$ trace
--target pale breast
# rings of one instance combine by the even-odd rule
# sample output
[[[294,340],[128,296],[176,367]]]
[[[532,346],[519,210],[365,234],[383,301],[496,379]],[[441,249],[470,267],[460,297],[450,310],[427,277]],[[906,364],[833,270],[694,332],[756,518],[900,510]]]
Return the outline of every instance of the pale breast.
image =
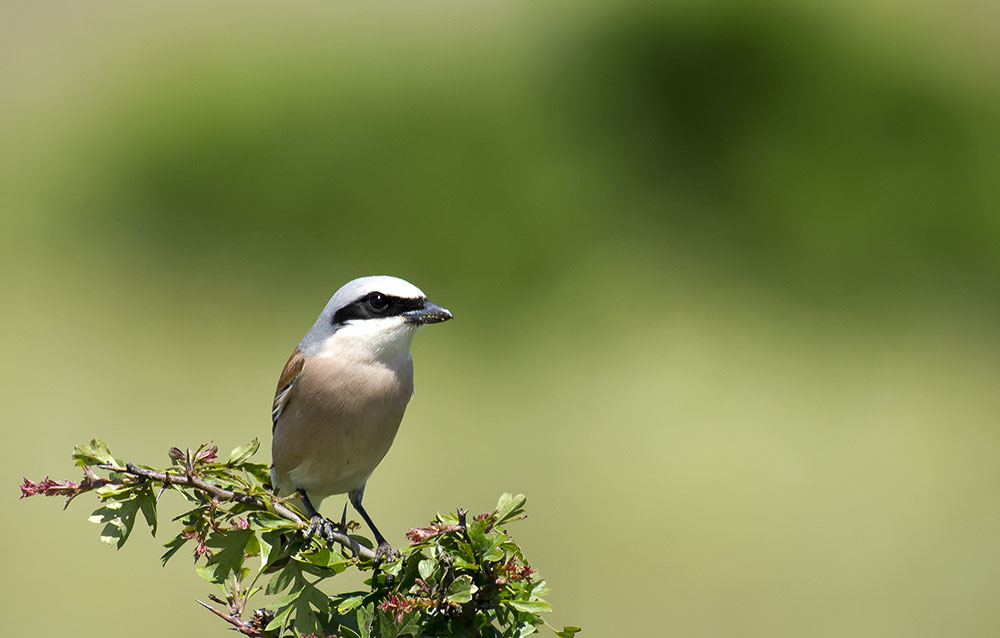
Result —
[[[275,473],[282,495],[298,489],[305,489],[316,507],[322,498],[360,488],[390,448],[413,390],[413,363],[408,356],[392,366],[368,360],[353,360],[349,357],[312,357],[308,359],[275,428],[273,444],[273,456]]]

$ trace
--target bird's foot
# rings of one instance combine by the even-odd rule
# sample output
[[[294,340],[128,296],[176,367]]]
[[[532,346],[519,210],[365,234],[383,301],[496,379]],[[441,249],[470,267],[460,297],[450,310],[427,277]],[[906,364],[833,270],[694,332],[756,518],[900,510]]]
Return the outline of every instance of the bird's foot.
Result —
[[[400,557],[401,553],[390,546],[388,542],[383,540],[376,548],[374,562],[379,563],[391,562]]]
[[[334,543],[336,533],[346,533],[337,524],[330,520],[319,515],[315,515],[309,519],[309,525],[303,534],[305,539],[308,540],[314,535],[318,535],[329,543]]]

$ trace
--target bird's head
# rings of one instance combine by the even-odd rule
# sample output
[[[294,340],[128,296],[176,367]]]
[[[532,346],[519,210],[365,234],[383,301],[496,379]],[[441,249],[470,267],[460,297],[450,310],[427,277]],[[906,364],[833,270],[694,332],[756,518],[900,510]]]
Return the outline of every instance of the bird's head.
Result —
[[[452,314],[446,309],[429,301],[421,290],[405,280],[390,276],[370,276],[353,280],[341,287],[332,297],[315,323],[300,344],[300,348],[306,355],[319,354],[332,348],[369,352],[375,358],[390,358],[408,353],[410,343],[417,328],[427,324],[438,323],[452,319]]]

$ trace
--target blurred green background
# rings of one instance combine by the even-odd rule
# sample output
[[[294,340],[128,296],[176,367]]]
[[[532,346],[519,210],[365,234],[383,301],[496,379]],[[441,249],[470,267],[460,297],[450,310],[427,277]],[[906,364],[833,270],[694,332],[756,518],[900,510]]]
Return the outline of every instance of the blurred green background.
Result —
[[[3,2],[0,6],[0,334],[7,526],[0,532],[1,600],[6,635],[223,635],[224,625],[192,602],[209,591],[181,556],[161,570],[159,543],[139,532],[121,553],[100,544],[84,498],[63,513],[55,500],[15,501],[21,476],[77,478],[68,458],[74,444],[99,435],[123,458],[165,465],[167,448],[214,440],[224,451],[257,435],[267,442],[273,385],[287,356],[336,287],[356,276],[387,272],[410,279],[457,316],[416,339],[417,391],[393,450],[370,482],[365,503],[393,542],[439,509],[488,510],[505,489],[527,493],[530,517],[513,530],[552,587],[552,625],[581,624],[588,636],[980,636],[1000,634],[1000,347],[1000,93],[995,5],[985,2],[844,2],[807,8],[788,1],[351,4],[234,2],[185,2]]]

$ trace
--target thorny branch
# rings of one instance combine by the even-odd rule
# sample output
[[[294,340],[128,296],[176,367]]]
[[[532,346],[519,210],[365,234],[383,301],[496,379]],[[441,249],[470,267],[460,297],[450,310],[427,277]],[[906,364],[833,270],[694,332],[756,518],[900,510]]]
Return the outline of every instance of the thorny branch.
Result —
[[[142,478],[165,485],[184,485],[206,493],[219,500],[236,502],[268,512],[268,504],[261,499],[250,495],[227,490],[202,479],[189,472],[183,475],[175,475],[139,467],[132,463],[126,463],[124,467],[109,465],[100,465],[101,469]],[[366,560],[375,560],[375,552],[361,545],[342,532],[333,532],[332,537],[335,542],[352,551],[359,558]],[[300,526],[304,526],[308,523],[295,512],[283,504],[277,497],[273,495],[269,509],[279,516]]]
[[[141,467],[131,463],[125,463],[124,467],[115,464],[98,465],[100,469],[134,477],[138,480],[150,480],[165,487],[170,485],[187,486],[207,494],[220,501],[237,502],[260,511],[272,511],[277,515],[296,524],[300,527],[305,527],[308,523],[294,511],[282,503],[278,497],[269,493],[272,497],[268,503],[261,498],[224,489],[195,475],[190,471],[180,474],[171,474]],[[102,487],[131,483],[131,480],[118,481],[97,476],[90,468],[84,466],[85,478],[80,484],[70,481],[53,481],[47,477],[42,481],[37,483],[26,480],[21,487],[22,498],[36,494],[44,494],[49,496],[67,495],[67,504],[81,493]],[[375,552],[359,544],[347,535],[341,532],[332,533],[333,541],[350,550],[358,558],[366,561],[375,559]]]
[[[261,631],[251,623],[243,620],[237,616],[228,613],[200,600],[197,600],[198,603],[233,626],[236,630],[245,635],[255,638],[261,636]]]

